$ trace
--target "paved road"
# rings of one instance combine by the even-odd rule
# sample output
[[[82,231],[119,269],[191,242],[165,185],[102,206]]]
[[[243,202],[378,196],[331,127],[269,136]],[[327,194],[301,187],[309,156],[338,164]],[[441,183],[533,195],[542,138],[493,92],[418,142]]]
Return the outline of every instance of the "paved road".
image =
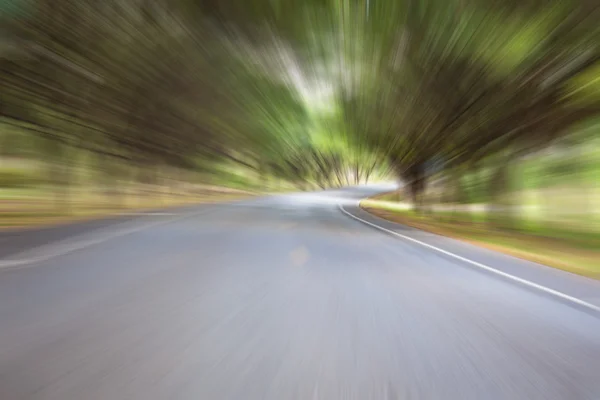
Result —
[[[308,194],[290,195],[181,210],[175,214],[133,218],[74,235],[46,232],[43,247],[11,255],[10,260],[36,260],[0,270],[0,399],[88,400],[155,399],[215,400],[402,399],[511,399],[600,399],[600,318],[588,311],[469,266],[414,243],[387,235],[341,214],[336,204],[370,194],[374,189],[364,188]],[[591,294],[598,287],[592,282],[553,275],[554,279],[570,280],[569,287]],[[71,242],[80,240],[90,244],[68,252]]]

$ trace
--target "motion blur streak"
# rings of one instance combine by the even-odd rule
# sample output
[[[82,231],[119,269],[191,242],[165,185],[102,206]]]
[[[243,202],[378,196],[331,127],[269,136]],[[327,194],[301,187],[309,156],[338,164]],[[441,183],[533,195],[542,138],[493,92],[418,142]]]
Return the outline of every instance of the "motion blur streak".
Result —
[[[600,305],[600,158],[600,2],[593,0],[0,0],[0,228],[0,340],[0,399],[441,399],[600,399],[598,318],[571,304],[470,267],[478,264],[591,305]],[[340,213],[339,206],[361,218],[431,246],[387,236]]]

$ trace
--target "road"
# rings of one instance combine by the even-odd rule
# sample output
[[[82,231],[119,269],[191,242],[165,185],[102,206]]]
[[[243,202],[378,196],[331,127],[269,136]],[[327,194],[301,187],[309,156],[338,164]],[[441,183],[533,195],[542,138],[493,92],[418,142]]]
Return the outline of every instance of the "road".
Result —
[[[0,245],[10,247],[11,240],[20,243],[17,253],[4,250],[5,260],[0,275],[0,399],[86,400],[157,399],[206,400],[411,399],[510,399],[600,399],[600,319],[597,314],[559,298],[489,273],[410,241],[385,234],[343,214],[337,206],[372,193],[378,188],[356,188],[328,192],[275,196],[220,205],[207,205],[127,219],[88,230],[60,228],[6,237]],[[531,265],[522,267],[528,279],[537,279],[593,301],[599,292],[597,283]],[[451,246],[464,257],[483,258],[476,248],[463,247],[444,238],[420,236],[420,240],[437,240],[435,246]],[[488,253],[486,263],[518,273],[519,260]],[[29,250],[24,244],[29,236],[35,237]],[[418,231],[406,230],[405,234],[418,235]]]

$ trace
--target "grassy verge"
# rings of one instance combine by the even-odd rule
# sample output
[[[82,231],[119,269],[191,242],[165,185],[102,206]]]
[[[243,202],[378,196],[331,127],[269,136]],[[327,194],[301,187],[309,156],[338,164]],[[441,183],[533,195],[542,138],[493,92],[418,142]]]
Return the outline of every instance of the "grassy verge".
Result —
[[[520,231],[509,231],[496,229],[483,221],[482,217],[459,213],[451,215],[443,213],[437,213],[433,215],[426,215],[416,214],[401,204],[375,199],[369,199],[361,202],[361,208],[381,218],[427,231],[457,239],[490,249],[578,274],[599,279],[600,275],[600,251],[598,247],[600,236],[597,232],[568,232],[558,229],[545,229],[533,228]]]
[[[50,196],[43,190],[0,193],[0,229],[10,229],[37,226],[46,226],[107,217],[120,214],[146,211],[187,205],[211,203],[247,198],[254,194],[246,192],[211,190],[204,190],[200,193],[163,193],[153,192],[142,195],[131,195],[112,198],[93,191],[73,193],[69,196],[68,204],[63,204]]]

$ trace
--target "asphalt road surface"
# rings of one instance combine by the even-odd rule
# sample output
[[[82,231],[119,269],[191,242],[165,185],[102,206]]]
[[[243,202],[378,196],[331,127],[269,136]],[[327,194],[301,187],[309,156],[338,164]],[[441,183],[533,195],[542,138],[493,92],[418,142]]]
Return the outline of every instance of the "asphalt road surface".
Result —
[[[371,194],[378,188],[356,188],[336,191],[279,196],[181,209],[161,214],[115,219],[103,224],[82,225],[0,236],[3,260],[0,264],[0,399],[88,400],[155,399],[207,400],[412,399],[455,400],[600,399],[600,319],[598,313],[564,299],[515,282],[410,241],[378,231],[342,213],[337,204],[345,204],[348,211],[359,213],[350,201]],[[403,232],[478,262],[524,276],[528,280],[596,304],[600,299],[597,283],[402,227]]]

